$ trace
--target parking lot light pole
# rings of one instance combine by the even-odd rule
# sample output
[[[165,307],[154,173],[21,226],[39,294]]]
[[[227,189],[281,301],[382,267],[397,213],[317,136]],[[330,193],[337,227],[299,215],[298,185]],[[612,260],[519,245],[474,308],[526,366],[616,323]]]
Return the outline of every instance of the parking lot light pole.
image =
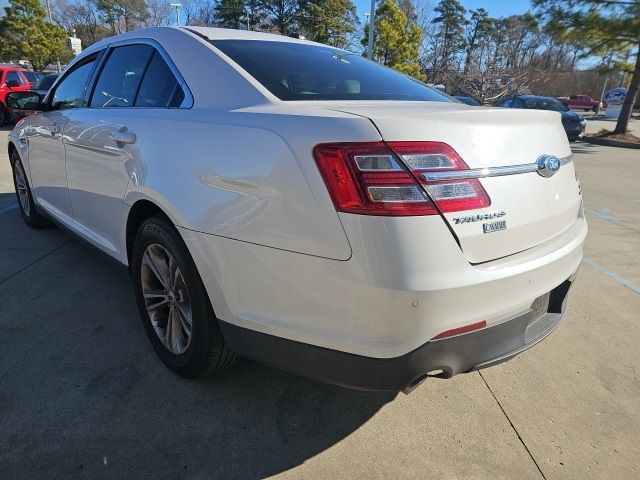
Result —
[[[179,10],[182,6],[182,4],[180,3],[170,3],[170,6],[175,7],[176,11],[176,26],[179,26]]]
[[[367,56],[369,59],[373,59],[373,44],[375,25],[375,6],[376,0],[371,0],[371,7],[369,18],[368,39],[367,52]]]
[[[46,3],[49,20],[49,23],[53,23],[52,17],[52,13],[51,9],[50,0],[46,0]],[[61,65],[59,59],[57,59],[56,62],[57,73],[61,73]],[[33,64],[32,67],[33,69]]]

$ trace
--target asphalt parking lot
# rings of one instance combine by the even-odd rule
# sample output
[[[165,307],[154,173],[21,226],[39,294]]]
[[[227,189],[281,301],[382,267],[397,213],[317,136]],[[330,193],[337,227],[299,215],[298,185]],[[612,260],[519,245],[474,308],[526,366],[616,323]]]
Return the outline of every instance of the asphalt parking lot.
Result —
[[[543,343],[508,363],[448,380],[428,380],[411,394],[362,393],[311,381],[243,360],[218,377],[195,381],[182,380],[165,369],[152,351],[138,318],[127,270],[56,228],[33,232],[23,224],[15,200],[6,151],[6,129],[0,133],[0,470],[0,478],[167,478],[333,478],[640,479],[640,152],[578,143],[573,145],[590,227],[583,265],[569,299],[568,313],[559,329]]]

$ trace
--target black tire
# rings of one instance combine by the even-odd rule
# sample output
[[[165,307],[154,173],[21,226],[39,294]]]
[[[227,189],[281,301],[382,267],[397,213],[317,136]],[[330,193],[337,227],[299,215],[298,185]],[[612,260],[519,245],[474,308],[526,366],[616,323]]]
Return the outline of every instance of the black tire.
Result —
[[[1,106],[0,107],[0,127],[4,125],[7,121],[7,117],[8,117],[6,110],[6,109],[3,105]]]
[[[20,211],[24,221],[29,227],[37,229],[43,228],[49,226],[50,222],[44,217],[38,213],[32,194],[25,170],[18,153],[15,149],[11,155],[10,160],[12,168],[14,186]],[[21,192],[25,195],[21,198]],[[23,201],[27,203],[24,206]],[[17,178],[21,177],[22,181]],[[19,189],[19,181],[21,184]]]
[[[134,240],[132,256],[132,273],[134,280],[135,295],[141,319],[150,341],[158,356],[167,367],[182,377],[193,378],[222,370],[231,364],[237,357],[226,345],[207,294],[196,267],[181,237],[172,224],[162,217],[152,217],[141,225]],[[143,295],[143,257],[148,246],[156,244],[162,246],[173,258],[179,269],[187,289],[191,310],[191,339],[185,351],[179,354],[173,352],[165,345],[154,328]]]

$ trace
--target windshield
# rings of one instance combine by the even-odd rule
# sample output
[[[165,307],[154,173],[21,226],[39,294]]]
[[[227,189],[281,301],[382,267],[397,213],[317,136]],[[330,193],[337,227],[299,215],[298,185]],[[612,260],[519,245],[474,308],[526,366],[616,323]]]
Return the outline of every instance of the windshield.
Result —
[[[283,42],[246,40],[214,40],[210,42],[238,64],[273,94],[282,100],[396,100],[452,102],[447,96],[407,76],[368,60],[359,55],[324,46]]]
[[[548,98],[536,98],[532,99],[523,99],[527,108],[534,109],[547,110],[556,111],[560,112],[569,110],[570,109],[560,102],[554,99]]]
[[[49,90],[57,77],[57,75],[48,75],[41,79],[40,80],[37,84],[35,88],[35,90]]]

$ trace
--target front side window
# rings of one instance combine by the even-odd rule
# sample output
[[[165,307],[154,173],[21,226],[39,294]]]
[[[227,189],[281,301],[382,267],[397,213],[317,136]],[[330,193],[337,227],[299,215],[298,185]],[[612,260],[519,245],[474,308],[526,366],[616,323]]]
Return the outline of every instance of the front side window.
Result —
[[[5,82],[8,83],[12,82],[15,84],[19,85],[23,85],[25,82],[20,74],[16,71],[9,71],[6,76]]]
[[[273,94],[282,100],[402,100],[452,102],[450,98],[418,81],[400,73],[368,60],[359,55],[328,47],[314,45],[272,41],[234,40],[212,40],[212,44],[239,65]]]
[[[54,93],[51,105],[55,108],[65,109],[70,108],[78,108],[82,106],[82,101],[90,75],[92,71],[97,55],[95,55],[85,62],[73,68],[62,80],[58,85]]]
[[[135,44],[115,48],[111,53],[104,66],[96,84],[90,103],[90,107],[132,107],[145,70],[154,52],[153,46],[141,44]]]

